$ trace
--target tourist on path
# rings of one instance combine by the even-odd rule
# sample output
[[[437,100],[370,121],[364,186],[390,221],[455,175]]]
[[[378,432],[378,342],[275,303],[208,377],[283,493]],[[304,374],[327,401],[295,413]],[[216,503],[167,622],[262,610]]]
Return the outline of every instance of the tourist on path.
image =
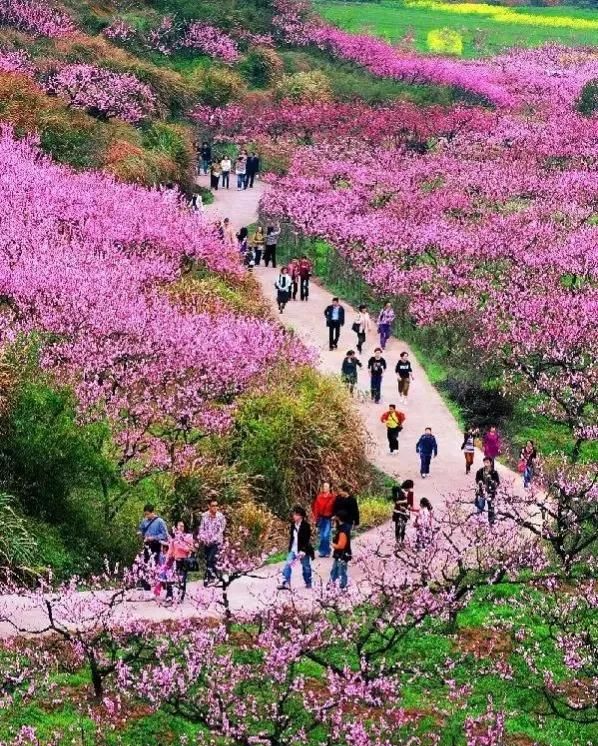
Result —
[[[406,419],[404,413],[397,410],[395,404],[390,404],[388,410],[381,415],[381,420],[386,426],[388,443],[391,456],[392,455],[399,450],[399,434],[403,427],[403,424]]]
[[[351,534],[352,526],[346,511],[340,510],[335,513],[334,522],[335,526],[332,546],[333,550],[333,562],[330,575],[330,584],[334,586],[338,582],[340,589],[344,590],[348,584],[348,562],[352,559],[351,546]]]
[[[376,403],[380,403],[382,379],[387,366],[386,361],[382,356],[382,352],[381,348],[376,348],[373,355],[368,362],[368,370],[370,374],[370,390],[372,400]]]
[[[197,192],[192,195],[189,203],[190,207],[194,212],[198,212],[203,213],[204,210],[203,199],[200,193]]]
[[[260,159],[256,152],[252,152],[250,156],[247,158],[246,165],[246,187],[253,188],[256,175],[260,172]]]
[[[219,188],[219,183],[222,170],[221,169],[220,162],[216,159],[214,159],[211,165],[210,173],[211,175],[211,188],[217,191]]]
[[[298,270],[300,285],[300,301],[307,301],[309,296],[309,286],[310,280],[313,270],[313,265],[306,255],[303,255],[298,263]]]
[[[288,264],[288,270],[292,280],[292,289],[291,296],[292,300],[296,300],[299,287],[299,259],[294,256]]]
[[[251,244],[255,254],[255,266],[260,266],[262,256],[265,244],[264,230],[262,226],[258,226],[255,231],[251,239]]]
[[[414,498],[414,480],[409,479],[402,482],[400,486],[402,491],[405,493],[408,505],[410,511],[415,511]]]
[[[282,267],[279,275],[275,283],[275,287],[277,291],[277,303],[280,313],[282,314],[286,305],[291,297],[292,280],[287,271],[287,267]]]
[[[397,485],[392,488],[393,500],[394,504],[392,516],[392,520],[395,525],[395,540],[397,545],[403,544],[405,537],[407,524],[410,517],[409,507],[406,494],[401,487]]]
[[[253,246],[249,246],[246,251],[244,257],[244,263],[249,271],[253,271],[255,264],[255,259],[256,255]]]
[[[248,246],[248,231],[247,227],[242,227],[237,234],[239,252],[242,256],[246,253]]]
[[[484,456],[489,458],[493,461],[501,454],[501,441],[500,436],[495,426],[491,426],[488,432],[485,433],[483,440],[483,448]]]
[[[488,522],[492,525],[495,521],[495,501],[498,488],[500,484],[500,479],[498,473],[494,467],[493,459],[489,457],[484,457],[484,466],[476,472],[476,492],[475,505],[477,509],[478,515],[482,515],[486,507],[488,512]]]
[[[535,471],[535,465],[537,457],[537,453],[534,442],[532,440],[528,440],[520,453],[520,470],[523,475],[524,488],[527,489],[531,486]]]
[[[292,518],[289,529],[289,545],[287,559],[282,571],[282,582],[278,589],[283,590],[290,590],[293,565],[298,559],[301,565],[303,578],[306,588],[312,588],[312,574],[311,561],[314,557],[314,552],[311,542],[311,528],[306,518],[306,511],[302,506],[296,505],[292,512]]]
[[[224,535],[226,527],[226,518],[218,509],[218,502],[215,500],[210,501],[208,510],[202,516],[197,538],[199,543],[203,545],[205,562],[204,586],[206,586],[211,582],[218,577],[217,566],[218,555],[224,540]]]
[[[378,331],[380,338],[380,347],[384,350],[392,332],[392,328],[395,318],[395,313],[390,303],[388,301],[380,312],[377,321]]]
[[[339,340],[341,327],[344,325],[345,319],[345,312],[344,307],[340,305],[338,297],[334,297],[331,304],[327,306],[324,312],[326,322],[329,332],[329,350],[337,349]]]
[[[334,505],[333,514],[337,515],[342,511],[345,515],[345,519],[353,528],[359,526],[360,520],[359,508],[358,503],[355,497],[349,493],[346,489],[343,488],[338,490]]]
[[[276,228],[273,226],[267,226],[265,241],[264,264],[267,268],[271,262],[273,268],[276,268],[276,254],[278,239],[281,233],[280,228]]]
[[[242,153],[237,159],[235,165],[235,173],[237,177],[237,191],[241,191],[246,189],[246,158]]]
[[[342,364],[341,372],[342,380],[347,387],[351,396],[354,396],[354,389],[357,383],[358,373],[358,367],[362,367],[361,362],[356,358],[354,350],[348,350]]]
[[[410,384],[414,379],[411,363],[409,359],[409,353],[405,351],[402,352],[395,368],[395,371],[397,375],[398,384],[399,400],[406,403],[410,386]]]
[[[229,189],[230,183],[230,173],[232,169],[232,162],[229,156],[225,155],[221,160],[220,164],[221,168],[222,178],[222,188]]]
[[[363,345],[366,340],[366,336],[371,327],[371,319],[366,306],[362,304],[358,307],[358,312],[353,322],[352,329],[357,334],[357,350],[360,355],[363,350]]]
[[[212,159],[212,152],[211,147],[208,142],[204,141],[200,149],[200,156],[201,168],[203,171],[204,175],[207,175],[211,167]]]
[[[427,498],[421,498],[419,505],[419,510],[416,516],[415,522],[416,534],[416,545],[417,549],[422,549],[429,545],[432,541],[434,533],[434,522],[433,509],[431,504]]]
[[[332,520],[336,495],[331,491],[329,482],[324,482],[321,490],[316,497],[312,506],[312,510],[314,521],[319,533],[319,544],[318,551],[319,557],[329,557],[331,552],[330,544]]]
[[[186,594],[187,578],[189,570],[188,562],[195,549],[195,542],[192,534],[187,532],[184,521],[179,521],[174,529],[169,548],[169,556],[174,564],[174,568],[178,579],[180,591],[179,602],[183,602]],[[172,584],[167,587],[167,599],[172,597]]]
[[[421,436],[416,445],[416,451],[420,457],[420,476],[425,479],[430,474],[430,464],[432,456],[437,457],[438,453],[437,441],[433,434],[431,428],[427,427],[423,435]]]
[[[474,461],[475,451],[475,437],[479,434],[479,430],[470,426],[465,429],[463,442],[461,449],[464,453],[466,474],[469,474]]]
[[[155,580],[153,588],[153,593],[156,600],[159,600],[162,590],[166,588],[166,604],[172,604],[172,587],[174,578],[173,567],[173,561],[169,555],[169,541],[161,542],[160,551],[156,563],[156,571]]]
[[[159,565],[160,557],[162,550],[162,545],[169,542],[169,538],[168,529],[164,520],[156,514],[155,510],[153,505],[148,503],[144,506],[143,511],[144,517],[141,521],[138,527],[138,534],[142,537],[143,543],[143,555],[144,563],[148,564],[152,561],[156,567]],[[150,590],[151,586],[145,579],[140,582],[144,589]]]

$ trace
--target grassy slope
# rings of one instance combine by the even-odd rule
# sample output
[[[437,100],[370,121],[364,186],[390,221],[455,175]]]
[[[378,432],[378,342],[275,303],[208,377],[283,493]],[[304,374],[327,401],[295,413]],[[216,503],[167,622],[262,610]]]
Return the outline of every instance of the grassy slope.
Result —
[[[428,52],[427,35],[429,31],[446,28],[459,32],[463,38],[463,56],[473,57],[500,52],[503,48],[513,46],[534,46],[556,41],[570,45],[598,44],[598,30],[583,31],[565,28],[556,28],[498,22],[488,15],[469,15],[407,6],[400,0],[383,0],[379,2],[331,2],[318,0],[316,4],[319,12],[330,21],[352,32],[362,31],[383,37],[392,42],[398,42],[408,33],[414,35],[416,48],[422,52]],[[513,9],[520,13],[551,16],[566,16],[585,19],[598,20],[598,12],[560,6],[556,8],[541,8],[529,7]]]

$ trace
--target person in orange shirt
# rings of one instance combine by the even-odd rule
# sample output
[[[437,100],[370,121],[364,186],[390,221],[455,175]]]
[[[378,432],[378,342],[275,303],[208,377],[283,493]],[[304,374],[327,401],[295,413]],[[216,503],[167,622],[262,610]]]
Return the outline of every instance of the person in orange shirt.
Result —
[[[331,490],[329,482],[324,482],[321,490],[316,497],[312,506],[313,518],[319,532],[319,544],[318,551],[319,557],[329,557],[331,553],[330,541],[332,518],[336,496]]]
[[[403,412],[401,412],[396,409],[396,405],[390,403],[388,411],[381,416],[381,421],[387,426],[387,436],[391,455],[398,451],[399,447],[398,437],[406,418]]]

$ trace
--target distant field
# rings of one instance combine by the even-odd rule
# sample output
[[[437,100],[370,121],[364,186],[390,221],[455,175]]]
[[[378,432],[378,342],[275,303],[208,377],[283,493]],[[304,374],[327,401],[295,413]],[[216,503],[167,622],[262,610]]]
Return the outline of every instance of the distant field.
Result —
[[[394,43],[400,42],[406,35],[412,36],[417,50],[424,52],[442,52],[442,40],[439,47],[429,35],[447,29],[454,33],[446,35],[446,45],[455,46],[454,52],[464,57],[476,57],[501,52],[505,47],[520,46],[537,46],[547,42],[559,42],[570,45],[598,45],[598,12],[563,6],[551,8],[528,7],[510,8],[480,4],[465,4],[451,5],[441,2],[412,2],[401,0],[382,0],[378,2],[335,2],[317,0],[316,7],[326,19],[350,31],[371,33]]]

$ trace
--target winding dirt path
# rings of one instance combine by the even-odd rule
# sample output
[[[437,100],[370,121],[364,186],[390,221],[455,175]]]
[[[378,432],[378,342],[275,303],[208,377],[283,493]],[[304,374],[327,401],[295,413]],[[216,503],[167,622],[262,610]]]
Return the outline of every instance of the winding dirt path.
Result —
[[[407,418],[400,436],[399,455],[389,456],[385,427],[379,420],[388,403],[398,403],[397,386],[394,368],[401,351],[410,349],[407,344],[391,337],[384,354],[388,367],[382,386],[382,401],[379,406],[357,397],[355,403],[371,437],[370,459],[381,470],[400,479],[414,478],[416,502],[425,495],[436,508],[442,508],[444,495],[467,489],[473,490],[474,474],[465,476],[464,459],[461,450],[462,434],[454,418],[412,354],[411,356],[415,379],[411,387],[408,405],[403,409]],[[319,351],[318,367],[324,374],[339,375],[343,357],[347,349],[355,347],[355,334],[350,330],[355,310],[345,302],[346,319],[338,351],[328,352],[328,340],[323,313],[332,295],[314,280],[308,302],[291,301],[280,319],[285,325],[292,327],[302,341]],[[217,616],[221,611],[219,591],[190,583],[187,602],[175,608],[166,608],[158,605],[150,594],[140,592],[132,595],[119,611],[123,619],[137,618],[154,621],[206,615]],[[281,566],[271,565],[260,569],[254,578],[241,578],[229,590],[232,611],[247,611],[270,605],[281,598],[277,588]],[[217,191],[215,203],[205,208],[206,215],[215,219],[229,217],[235,228],[256,222],[259,199],[265,188],[261,182],[256,182],[255,189],[239,192],[234,188]],[[42,606],[16,596],[0,598],[0,618],[8,617],[20,627],[33,631],[45,628],[47,618]],[[430,477],[423,481],[419,475],[419,459],[414,446],[427,426],[431,426],[438,442],[439,454],[432,462]],[[363,534],[354,541],[354,548],[363,550],[394,542],[391,523]],[[254,270],[265,296],[271,300],[273,310],[278,316],[273,285],[278,271],[261,267]],[[364,392],[368,389],[367,361],[378,341],[374,328],[367,339],[361,360],[364,365],[359,377],[359,388]],[[317,559],[314,563],[315,582],[327,580],[331,560]],[[303,588],[296,569],[294,597],[309,605],[310,592]],[[520,485],[521,477],[501,465],[497,465],[502,481]],[[0,622],[0,638],[16,634],[8,622]],[[481,465],[482,455],[477,451],[474,470]]]

